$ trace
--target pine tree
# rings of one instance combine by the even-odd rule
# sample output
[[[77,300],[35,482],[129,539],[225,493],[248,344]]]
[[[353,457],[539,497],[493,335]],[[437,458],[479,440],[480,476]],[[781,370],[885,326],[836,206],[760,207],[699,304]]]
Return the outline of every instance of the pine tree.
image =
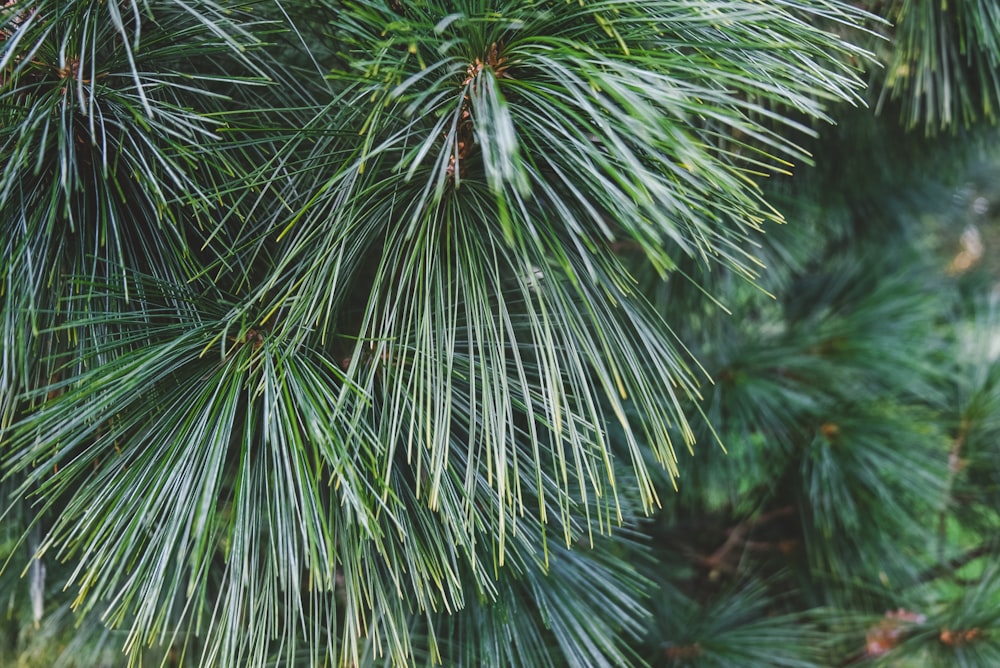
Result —
[[[968,227],[957,250],[955,191],[990,138],[1000,100],[1000,5],[990,2],[792,0],[400,1],[12,0],[0,12],[0,299],[0,493],[3,499],[0,590],[8,603],[0,661],[22,665],[251,666],[330,665],[661,666],[1000,665],[1000,497],[1000,376],[995,333],[1000,322],[980,225]],[[990,202],[976,194],[975,215],[984,221]]]

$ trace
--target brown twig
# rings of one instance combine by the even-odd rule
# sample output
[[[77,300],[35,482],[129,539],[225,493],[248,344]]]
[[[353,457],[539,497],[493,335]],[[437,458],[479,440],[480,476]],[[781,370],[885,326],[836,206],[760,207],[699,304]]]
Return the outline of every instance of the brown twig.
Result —
[[[759,551],[763,549],[775,550],[787,553],[791,548],[786,541],[778,541],[774,543],[752,542],[748,539],[750,532],[760,526],[769,523],[776,519],[794,514],[794,506],[783,506],[769,511],[755,517],[744,520],[726,530],[727,536],[724,542],[711,554],[706,557],[702,557],[697,560],[709,570],[711,575],[716,575],[723,571],[731,571],[735,568],[730,565],[732,555],[736,550],[743,549],[753,549]]]
[[[978,546],[969,550],[962,554],[930,568],[926,570],[918,576],[917,583],[925,583],[953,573],[972,562],[990,554],[997,549],[1000,539],[995,537]]]
[[[948,458],[948,474],[946,482],[946,495],[950,497],[958,474],[965,468],[965,463],[961,457],[962,450],[966,442],[972,425],[968,419],[962,419],[959,426],[958,432],[953,439]],[[948,515],[946,505],[940,512],[938,517],[939,559],[943,559],[943,554]]]
[[[464,170],[463,161],[471,155],[476,145],[470,95],[466,94],[463,99],[456,131],[455,146],[446,169],[448,177],[454,179],[458,169],[458,178],[464,177]],[[469,89],[470,93],[474,92],[477,78],[488,66],[497,78],[509,78],[507,58],[502,55],[502,44],[493,41],[484,59],[476,58],[474,62],[469,64],[466,77],[462,82],[463,89]]]

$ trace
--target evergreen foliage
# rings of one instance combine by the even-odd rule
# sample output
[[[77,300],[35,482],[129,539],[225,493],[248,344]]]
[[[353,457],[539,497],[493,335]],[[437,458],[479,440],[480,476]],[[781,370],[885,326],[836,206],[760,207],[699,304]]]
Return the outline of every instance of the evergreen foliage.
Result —
[[[977,149],[991,141],[1000,99],[1000,10],[994,2],[786,0],[415,1],[11,0],[0,11],[0,512],[0,594],[7,603],[0,662],[30,666],[260,666],[321,665],[663,666],[1000,665],[1000,373],[995,266],[988,261],[992,185],[961,200],[950,195],[971,178]]]

